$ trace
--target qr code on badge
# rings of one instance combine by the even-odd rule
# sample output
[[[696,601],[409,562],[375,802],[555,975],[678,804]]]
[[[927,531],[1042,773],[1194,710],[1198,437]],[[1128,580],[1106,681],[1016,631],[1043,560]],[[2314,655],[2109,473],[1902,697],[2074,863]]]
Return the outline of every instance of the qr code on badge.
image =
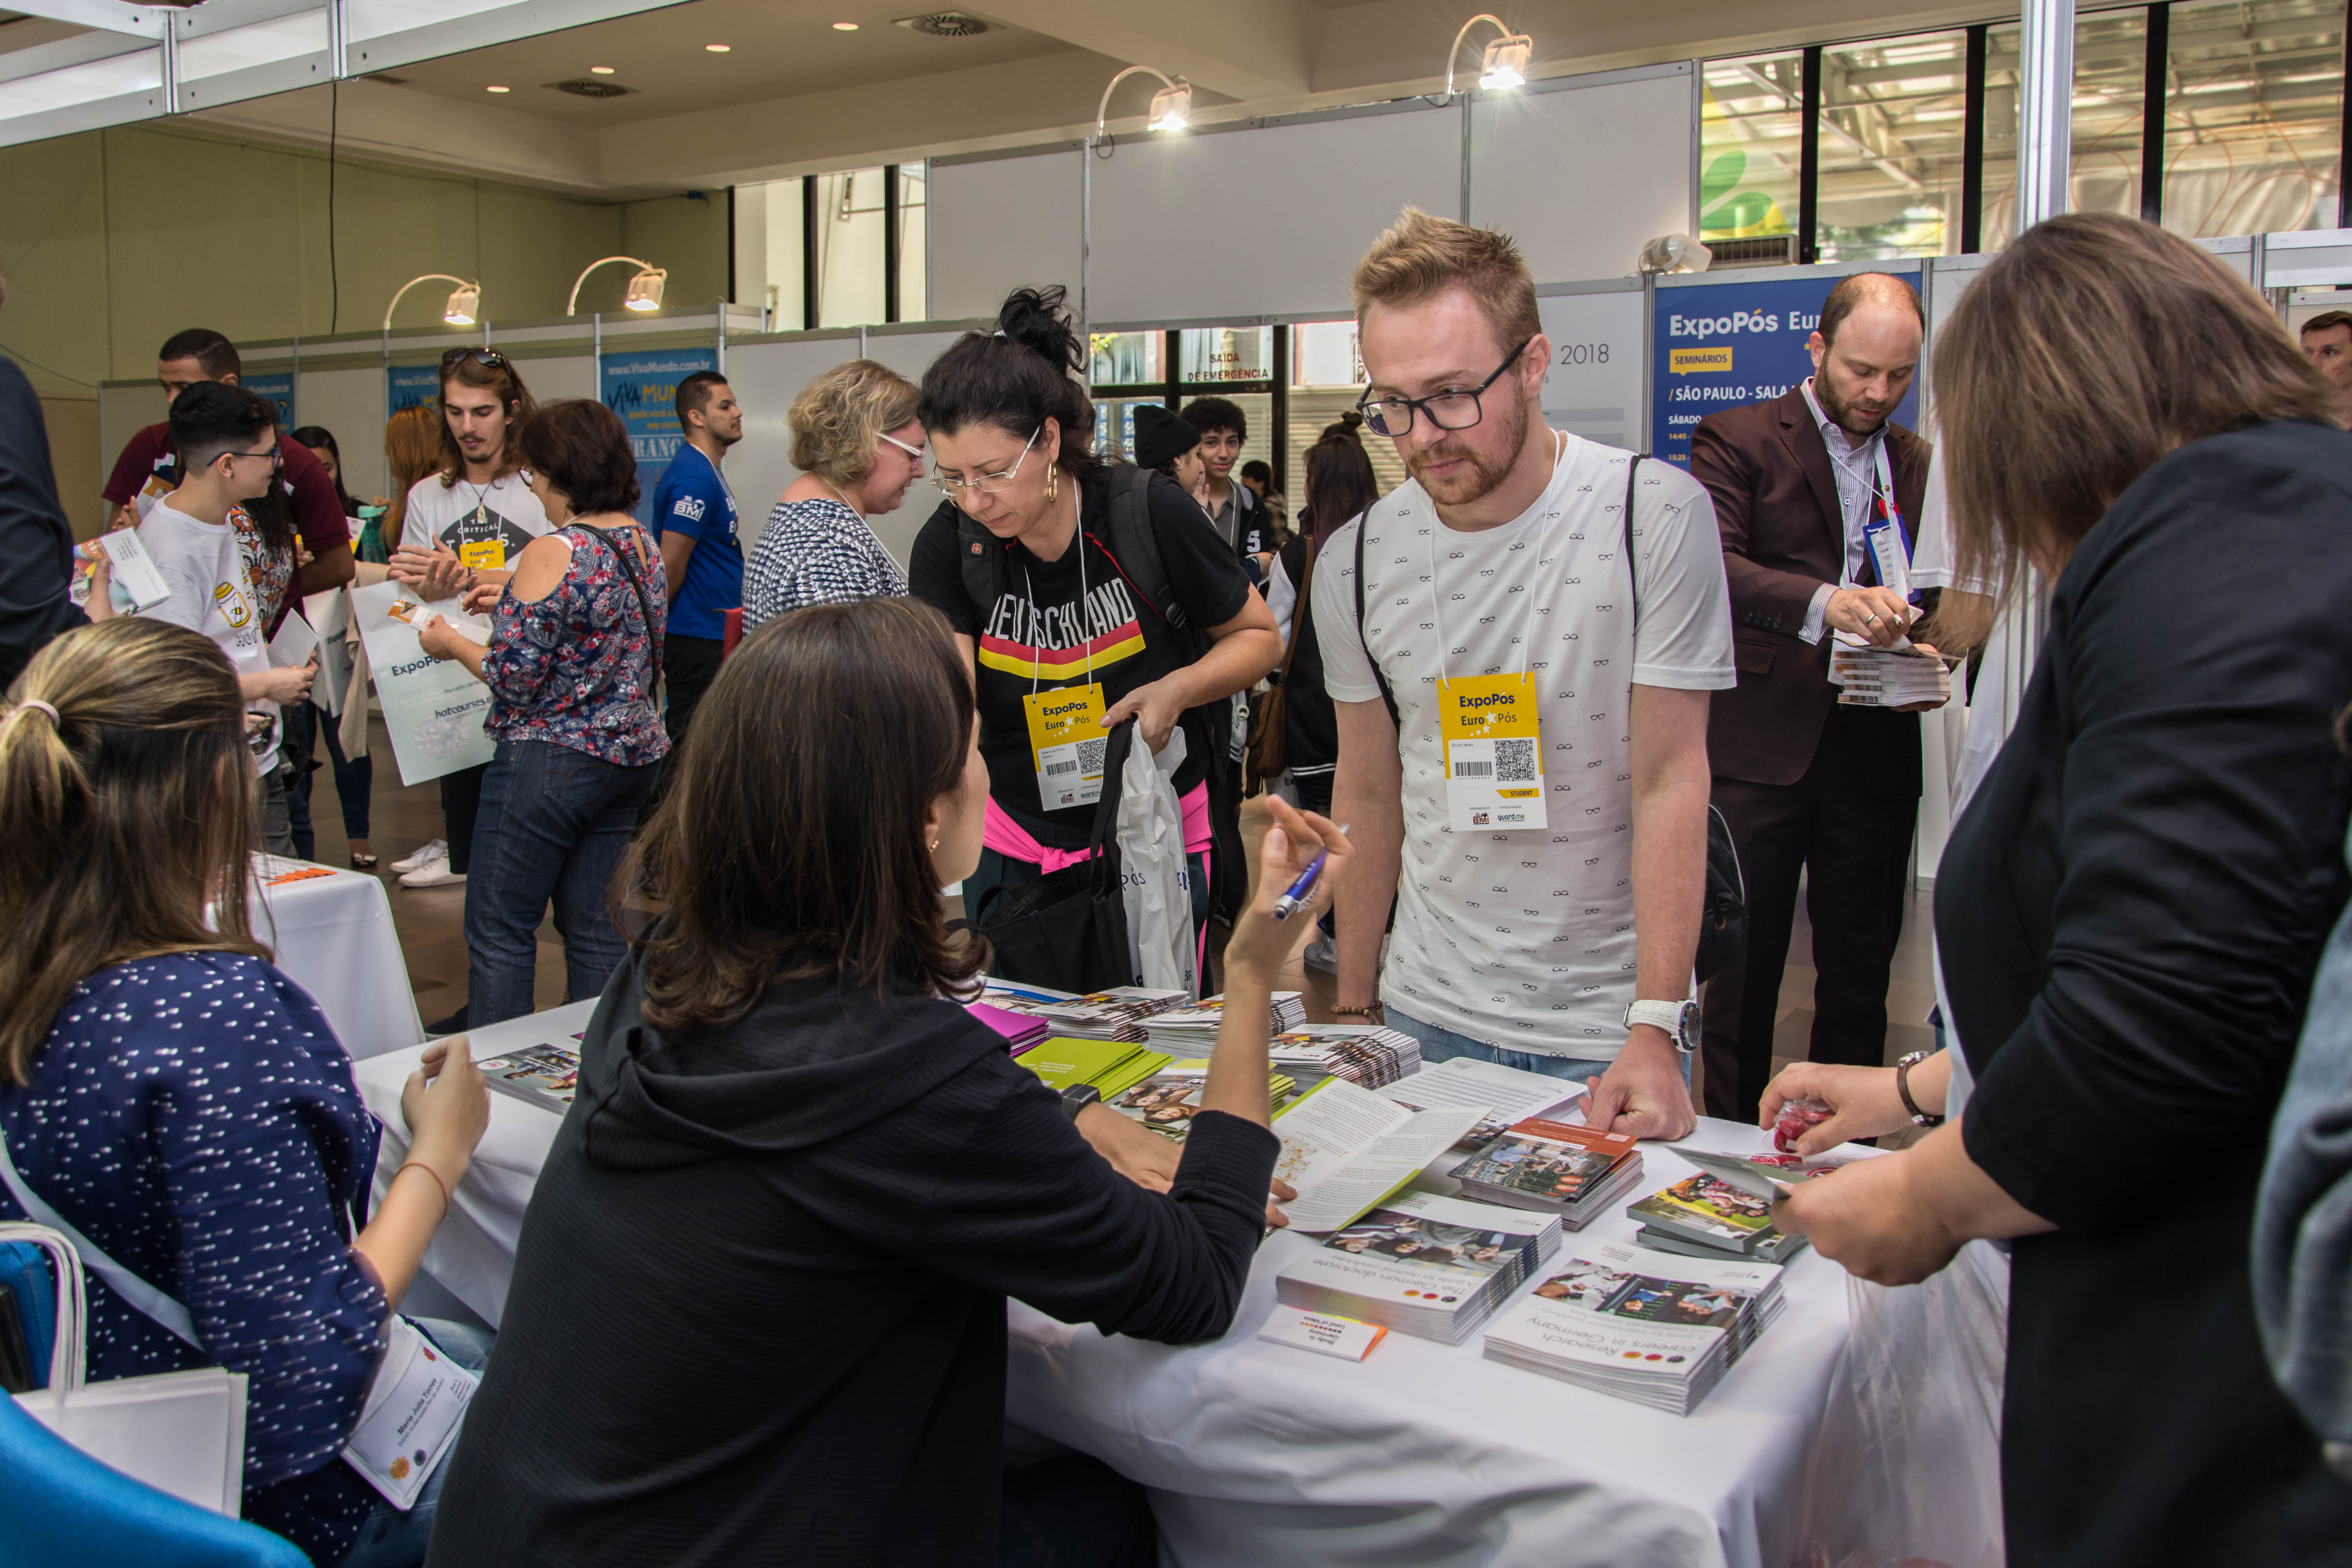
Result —
[[[1100,773],[1104,765],[1107,745],[1107,738],[1077,742],[1077,755],[1080,777],[1087,777]]]
[[[1496,774],[1497,782],[1531,783],[1538,778],[1535,750],[1537,742],[1532,739],[1506,739],[1496,742]]]

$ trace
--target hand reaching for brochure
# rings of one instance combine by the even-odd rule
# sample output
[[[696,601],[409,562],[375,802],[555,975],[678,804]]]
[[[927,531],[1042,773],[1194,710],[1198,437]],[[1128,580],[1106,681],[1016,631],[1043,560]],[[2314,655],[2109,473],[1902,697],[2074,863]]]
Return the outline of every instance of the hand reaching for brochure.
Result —
[[[442,616],[436,614],[428,616],[416,632],[421,651],[436,660],[445,660],[457,658],[462,648],[480,647],[457,630]]]
[[[471,1057],[467,1037],[457,1036],[431,1042],[422,1055],[420,1067],[410,1075],[401,1093],[402,1115],[411,1132],[410,1157],[427,1165],[452,1188],[464,1172],[487,1127],[489,1112],[488,1088]]]
[[[1301,813],[1280,797],[1269,795],[1265,802],[1276,821],[1264,840],[1257,879],[1247,906],[1234,924],[1223,956],[1229,973],[1237,966],[1245,966],[1269,985],[1309,927],[1329,908],[1338,880],[1345,874],[1351,852],[1346,835],[1325,816]],[[1286,921],[1275,920],[1275,906],[1319,852],[1328,856],[1304,905]]]
[[[509,570],[486,571],[474,573],[472,585],[465,590],[460,607],[468,615],[479,615],[493,609],[505,595],[507,584],[513,574]]]
[[[261,699],[285,705],[300,703],[309,697],[317,670],[316,655],[300,666],[278,668],[240,678],[241,693],[249,700]]]
[[[1170,1192],[1181,1155],[1181,1146],[1142,1126],[1098,1100],[1086,1107],[1077,1117],[1076,1127],[1091,1146],[1126,1177],[1150,1192]],[[1266,1224],[1276,1228],[1287,1226],[1287,1216],[1272,1200],[1265,1207]],[[1276,1179],[1272,1184],[1272,1198],[1287,1203],[1297,1195],[1289,1184]]]
[[[456,552],[446,546],[437,545],[428,550],[404,545],[393,552],[389,566],[390,576],[416,589],[423,602],[433,603],[452,597],[472,583],[474,574],[463,565]]]
[[[1948,1265],[1966,1238],[1952,1234],[1933,1205],[1922,1202],[1916,1189],[1919,1160],[1908,1150],[1876,1158],[1855,1161],[1810,1180],[1771,1205],[1772,1222],[1785,1234],[1807,1236],[1814,1248],[1857,1277],[1885,1286],[1914,1285]]]

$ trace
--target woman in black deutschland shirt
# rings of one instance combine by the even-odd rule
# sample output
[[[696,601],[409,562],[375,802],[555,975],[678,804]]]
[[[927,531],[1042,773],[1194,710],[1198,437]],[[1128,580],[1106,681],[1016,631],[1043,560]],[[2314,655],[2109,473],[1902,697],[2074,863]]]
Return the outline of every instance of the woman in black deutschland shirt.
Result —
[[[1166,476],[1098,464],[1089,450],[1095,411],[1076,380],[1081,348],[1056,289],[1015,291],[1003,304],[995,333],[967,333],[924,376],[919,410],[946,501],[925,525],[911,552],[911,592],[944,613],[976,675],[982,741],[991,782],[982,865],[965,883],[966,910],[983,921],[992,894],[1086,858],[1108,727],[1131,717],[1156,752],[1181,726],[1187,752],[1172,780],[1183,806],[1196,921],[1206,913],[1210,829],[1205,769],[1212,742],[1202,707],[1250,687],[1278,662],[1281,648],[1271,614],[1232,552],[1202,521],[1198,504]],[[1114,491],[1129,486],[1123,513]]]

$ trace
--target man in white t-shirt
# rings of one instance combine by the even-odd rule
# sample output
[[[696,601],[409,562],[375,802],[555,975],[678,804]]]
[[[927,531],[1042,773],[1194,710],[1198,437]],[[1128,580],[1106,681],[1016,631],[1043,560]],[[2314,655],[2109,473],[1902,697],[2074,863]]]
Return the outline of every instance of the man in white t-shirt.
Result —
[[[247,574],[229,514],[233,507],[262,495],[279,475],[277,411],[270,402],[234,384],[202,381],[179,393],[171,408],[170,434],[184,474],[176,487],[152,502],[136,528],[140,543],[171,592],[142,614],[199,632],[220,647],[236,670],[247,707],[261,807],[262,848],[290,858],[295,854],[286,801],[287,772],[279,752],[279,706],[307,700],[315,672],[315,660],[296,667],[271,668],[258,600]],[[100,553],[88,610],[94,620],[109,618],[114,612]]]
[[[518,371],[502,354],[488,349],[456,349],[444,354],[440,375],[442,465],[412,487],[404,501],[401,535],[391,560],[391,575],[415,587],[428,603],[454,596],[480,582],[503,583],[526,544],[551,531],[543,508],[530,490],[520,455],[519,426],[536,406]],[[439,786],[446,836],[394,866],[404,887],[451,886],[465,881],[485,764],[442,776]]]
[[[1351,826],[1358,866],[1338,893],[1339,1006],[1341,1016],[1378,1016],[1421,1039],[1424,1062],[1464,1055],[1593,1083],[1592,1123],[1644,1137],[1682,1137],[1694,1127],[1687,1065],[1700,1037],[1691,980],[1704,896],[1709,782],[1705,740],[1710,692],[1735,682],[1727,593],[1711,505],[1697,482],[1662,461],[1641,465],[1634,520],[1638,564],[1629,579],[1623,513],[1631,455],[1546,427],[1538,399],[1549,358],[1528,270],[1510,239],[1409,210],[1359,265],[1353,283],[1368,389],[1368,433],[1390,436],[1413,478],[1325,543],[1310,592],[1339,740],[1332,817]],[[1384,975],[1376,973],[1392,892],[1396,919]]]

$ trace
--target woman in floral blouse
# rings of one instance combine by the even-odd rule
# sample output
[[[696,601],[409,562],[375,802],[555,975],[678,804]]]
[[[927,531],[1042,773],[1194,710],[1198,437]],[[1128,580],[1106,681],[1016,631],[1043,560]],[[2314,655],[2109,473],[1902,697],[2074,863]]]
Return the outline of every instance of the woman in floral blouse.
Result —
[[[625,951],[609,912],[606,889],[669,747],[655,699],[666,610],[666,581],[659,554],[630,515],[640,495],[628,439],[618,416],[594,400],[565,400],[541,405],[520,434],[530,487],[555,529],[522,550],[509,581],[475,589],[468,609],[494,608],[493,639],[487,649],[437,619],[419,634],[431,658],[459,659],[490,689],[488,731],[499,743],[483,786],[467,892],[465,926],[470,961],[467,1021],[475,1028],[532,1011],[537,929],[551,902],[566,950],[568,1001],[594,998]]]

